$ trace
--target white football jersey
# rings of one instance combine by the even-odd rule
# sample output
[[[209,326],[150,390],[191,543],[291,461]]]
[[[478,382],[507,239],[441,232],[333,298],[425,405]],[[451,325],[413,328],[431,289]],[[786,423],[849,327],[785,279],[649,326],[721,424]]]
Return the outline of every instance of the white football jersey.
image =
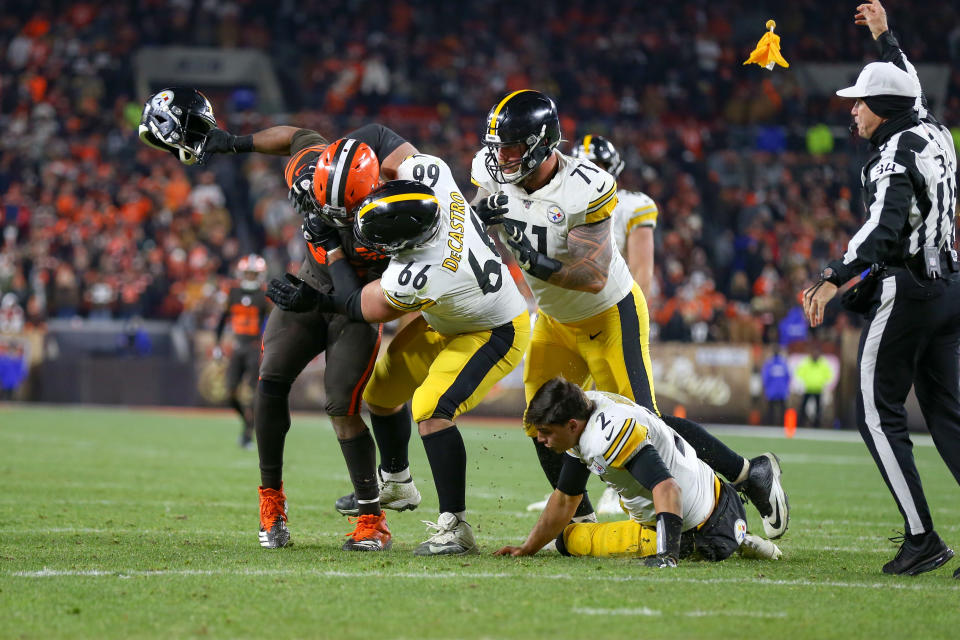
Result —
[[[441,223],[436,237],[425,245],[400,252],[392,257],[381,278],[381,286],[389,303],[396,308],[408,311],[421,311],[428,324],[441,334],[449,335],[490,329],[508,323],[528,309],[526,303],[488,236],[458,187],[447,164],[435,156],[417,154],[404,159],[398,170],[398,179],[416,180],[433,189],[440,203]]]
[[[655,523],[656,516],[651,492],[642,486],[625,467],[630,460],[645,447],[654,447],[669,472],[682,490],[683,531],[698,526],[710,516],[715,505],[715,474],[710,467],[698,459],[692,447],[656,415],[625,397],[607,392],[587,391],[585,395],[598,406],[590,417],[577,445],[566,452],[582,461],[586,466],[620,494],[624,506],[634,520],[647,524]]]
[[[622,255],[627,256],[627,239],[631,231],[639,227],[648,227],[655,228],[657,224],[658,209],[653,199],[641,192],[635,192],[619,190],[618,195],[619,201],[613,215],[613,234],[617,247]]]
[[[504,217],[519,224],[535,249],[565,264],[571,261],[567,243],[568,232],[576,226],[598,222],[610,217],[617,202],[616,180],[589,160],[573,158],[558,152],[559,165],[557,173],[547,185],[530,194],[521,186],[512,184],[500,185],[491,178],[485,167],[487,149],[483,149],[475,157],[472,164],[472,182],[490,193],[502,192],[508,195],[509,213]],[[622,256],[615,251],[609,266],[607,283],[599,293],[593,293],[563,288],[523,273],[541,311],[563,323],[580,321],[603,312],[621,301],[631,290],[634,281]]]

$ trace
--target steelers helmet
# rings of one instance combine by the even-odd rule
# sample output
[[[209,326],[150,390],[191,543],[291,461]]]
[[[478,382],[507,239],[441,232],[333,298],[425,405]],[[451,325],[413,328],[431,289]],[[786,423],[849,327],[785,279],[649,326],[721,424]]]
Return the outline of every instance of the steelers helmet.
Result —
[[[518,183],[536,170],[551,154],[561,140],[560,124],[557,109],[553,100],[541,92],[533,90],[519,90],[506,95],[489,112],[482,142],[487,149],[485,165],[490,177],[500,184]],[[519,144],[525,145],[525,152],[520,159],[502,165],[497,154],[500,148]]]
[[[202,93],[195,89],[183,87],[172,87],[160,91],[147,100],[142,113],[138,131],[140,139],[149,146],[174,153],[183,164],[192,165],[205,159],[204,149],[209,131],[217,126],[210,102]]]
[[[436,235],[440,225],[441,217],[438,199],[432,189],[418,182],[409,180],[393,180],[385,183],[367,196],[358,206],[354,220],[354,236],[362,244],[381,253],[389,255],[427,243]]]
[[[328,225],[339,228],[346,228],[351,225],[355,209],[380,183],[380,166],[378,157],[370,146],[355,139],[342,138],[329,144],[319,156],[312,178],[312,190],[315,202],[319,208],[318,215]]]
[[[593,162],[616,178],[618,177],[624,168],[625,164],[615,146],[607,138],[587,134],[575,144],[571,156],[578,158],[583,158]]]

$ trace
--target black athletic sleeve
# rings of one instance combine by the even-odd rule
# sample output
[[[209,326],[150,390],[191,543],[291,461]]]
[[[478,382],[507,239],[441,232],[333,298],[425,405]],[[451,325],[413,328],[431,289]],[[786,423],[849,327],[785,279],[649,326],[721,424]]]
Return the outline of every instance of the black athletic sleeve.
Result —
[[[310,146],[319,145],[324,145],[328,144],[327,139],[323,136],[315,131],[307,129],[299,129],[293,136],[291,140],[290,151],[290,155],[294,155],[300,151]]]
[[[361,298],[363,286],[354,270],[347,259],[341,259],[332,263],[327,267],[334,284],[333,298],[336,310],[346,315],[353,320],[360,321],[366,321],[362,315]]]
[[[908,60],[898,41],[892,32],[889,29],[879,36],[876,41],[880,51],[882,61],[894,63],[898,68],[908,73],[919,83],[919,79],[916,74],[916,70]],[[921,103],[925,110],[929,108],[926,95],[921,88]]]
[[[379,124],[369,124],[349,133],[345,137],[358,140],[365,143],[371,147],[381,161],[407,141],[391,129]]]
[[[568,454],[564,454],[563,461],[556,487],[559,491],[572,496],[581,495],[585,493],[587,484],[590,474],[589,468],[579,460]]]
[[[672,476],[654,447],[646,445],[630,461],[626,468],[637,481],[646,489],[652,491],[654,487],[664,480],[672,478]]]

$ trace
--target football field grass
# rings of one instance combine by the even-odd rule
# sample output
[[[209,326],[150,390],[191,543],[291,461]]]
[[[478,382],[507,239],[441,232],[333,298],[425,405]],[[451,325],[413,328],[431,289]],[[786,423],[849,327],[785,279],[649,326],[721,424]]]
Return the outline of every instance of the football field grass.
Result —
[[[951,578],[958,561],[918,577],[884,576],[879,569],[897,550],[886,538],[902,527],[896,508],[863,444],[857,439],[808,439],[809,432],[787,441],[772,431],[716,431],[746,456],[772,449],[781,457],[792,510],[781,561],[754,561],[735,557],[721,563],[683,562],[676,571],[652,570],[631,559],[573,559],[546,552],[524,559],[491,557],[498,546],[520,543],[537,518],[524,507],[545,494],[547,486],[528,439],[513,424],[463,420],[461,427],[468,453],[468,510],[483,555],[451,558],[416,558],[410,552],[427,536],[421,519],[436,520],[436,496],[422,446],[416,436],[411,444],[412,469],[424,500],[418,511],[387,514],[395,546],[381,554],[342,552],[339,545],[352,527],[332,509],[334,499],[349,491],[349,481],[334,434],[323,416],[297,414],[287,439],[285,479],[293,547],[269,551],[258,547],[257,457],[235,446],[238,422],[231,414],[0,405],[0,465],[6,485],[0,503],[0,636],[15,638],[408,638],[632,638],[923,639],[960,637],[960,581]],[[914,450],[939,532],[954,549],[960,548],[960,491],[927,438]],[[762,532],[756,510],[746,506],[752,530]],[[599,499],[600,484],[591,479],[591,493]]]

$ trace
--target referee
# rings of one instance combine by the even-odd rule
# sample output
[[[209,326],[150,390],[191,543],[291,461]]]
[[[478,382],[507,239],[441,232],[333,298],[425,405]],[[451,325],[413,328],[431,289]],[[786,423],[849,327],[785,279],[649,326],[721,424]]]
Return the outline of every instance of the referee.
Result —
[[[875,151],[862,169],[863,198],[869,219],[851,240],[843,257],[826,264],[817,283],[803,292],[804,310],[811,327],[821,324],[826,303],[835,296],[838,287],[863,271],[872,271],[865,281],[877,284],[871,295],[869,286],[857,285],[868,293],[860,308],[868,317],[860,341],[858,360],[860,383],[857,406],[858,428],[905,520],[905,535],[897,555],[882,567],[884,573],[913,575],[935,569],[947,562],[954,554],[935,531],[914,460],[903,405],[912,384],[935,445],[955,478],[960,481],[960,274],[954,244],[956,201],[956,153],[949,131],[928,112],[916,72],[889,31],[885,11],[878,0],[858,6],[855,23],[868,26],[880,46],[882,61],[866,65],[853,86],[836,92],[839,96],[857,99],[851,111],[858,135],[869,140]]]

